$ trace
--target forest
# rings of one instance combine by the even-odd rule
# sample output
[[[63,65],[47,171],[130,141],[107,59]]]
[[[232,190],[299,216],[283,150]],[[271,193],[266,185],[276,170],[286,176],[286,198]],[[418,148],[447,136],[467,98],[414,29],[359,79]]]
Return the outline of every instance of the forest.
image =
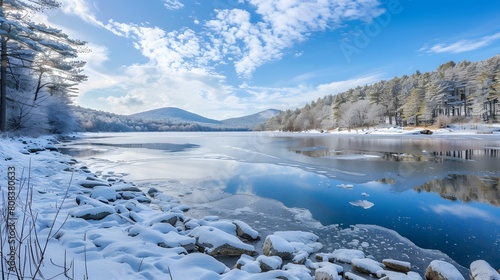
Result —
[[[328,95],[311,102],[300,108],[284,111],[269,120],[266,125],[267,130],[295,131],[367,128],[380,125],[403,126],[436,125],[441,127],[453,122],[498,122],[500,111],[500,54],[484,61],[474,62],[464,61],[458,62],[450,61],[439,66],[435,71],[423,73],[417,71],[410,76],[406,75],[388,80],[383,80],[371,85],[358,86],[341,93]]]

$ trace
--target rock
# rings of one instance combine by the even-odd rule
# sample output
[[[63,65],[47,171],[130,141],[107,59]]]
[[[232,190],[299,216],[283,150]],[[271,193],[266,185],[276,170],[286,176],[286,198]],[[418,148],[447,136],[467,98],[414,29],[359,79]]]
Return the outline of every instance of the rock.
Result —
[[[421,134],[425,134],[430,135],[434,133],[430,130],[428,129],[424,129],[420,131]]]
[[[49,144],[44,147],[45,150],[59,152],[59,149],[53,145]]]
[[[99,187],[93,189],[90,195],[90,197],[95,199],[102,198],[108,201],[114,201],[119,197],[115,190],[111,188],[107,187]]]
[[[274,270],[276,270],[280,268],[282,264],[282,260],[280,257],[276,256],[270,256],[272,257],[262,255],[256,258],[259,263],[260,267],[263,272]]]
[[[180,213],[166,212],[168,213],[163,213],[156,216],[151,219],[148,224],[151,225],[158,223],[168,223],[172,225],[173,226],[175,226],[178,221],[184,221],[185,219],[184,215]]]
[[[331,262],[335,261],[343,263],[351,264],[353,259],[358,258],[365,258],[365,254],[361,250],[351,249],[338,249],[331,253],[324,253],[316,254],[315,258],[318,260]]]
[[[97,207],[85,207],[85,209],[75,211],[72,215],[73,216],[77,218],[81,218],[87,220],[100,220],[108,216],[109,215],[116,213],[115,212],[113,208],[109,206],[101,206]]]
[[[140,193],[144,195],[144,194],[142,191],[142,190],[135,186],[130,184],[124,184],[120,183],[112,186],[112,188],[116,190],[118,192],[122,192],[126,191],[131,192],[135,192]]]
[[[150,188],[147,193],[150,196],[154,198],[159,192],[160,194],[160,191],[155,188]]]
[[[396,271],[402,272],[405,273],[409,272],[411,269],[411,264],[408,262],[401,261],[390,259],[385,259],[381,261],[385,266]]]
[[[489,263],[483,260],[477,260],[473,262],[472,262],[470,266],[470,276],[472,280],[500,280],[500,274],[492,267],[491,267]]]
[[[104,186],[109,187],[109,185],[108,183],[103,181],[89,180],[83,180],[78,182],[80,186],[81,186],[85,188],[93,188],[99,186]]]
[[[27,147],[26,150],[30,153],[35,153],[40,152],[45,150],[44,148],[35,146],[29,146],[31,147]]]
[[[304,251],[301,251],[296,254],[295,255],[292,260],[292,263],[297,264],[304,264],[306,261],[309,255],[308,253]]]
[[[178,234],[176,231],[170,231],[165,234],[152,228],[146,228],[139,225],[135,225],[128,230],[128,235],[134,237],[142,239],[145,242],[153,243],[160,247],[167,248],[172,248],[181,247],[188,251],[193,251],[195,248],[195,239],[190,237]]]
[[[341,280],[341,279],[335,265],[326,265],[318,269],[316,269],[315,274],[315,280]]]
[[[434,260],[429,265],[426,270],[425,277],[429,280],[465,280],[461,274],[453,265],[449,263],[444,261]]]
[[[151,199],[150,199],[145,196],[140,196],[135,198],[138,202],[143,203],[151,203]]]
[[[346,272],[344,276],[346,278],[344,279],[351,280],[366,280],[366,279],[351,272]]]
[[[379,270],[376,275],[382,280],[422,280],[422,278],[419,274],[414,272],[410,272],[407,274],[400,272],[383,270]]]
[[[260,238],[257,231],[253,230],[249,225],[244,222],[237,220],[236,220],[232,222],[236,227],[236,232],[238,237],[248,240],[256,240],[260,239]]]
[[[286,240],[282,237],[277,235],[270,235],[265,238],[263,249],[263,253],[268,256],[278,256],[283,259],[291,259],[295,251],[294,247]]]
[[[319,237],[313,233],[300,231],[278,231],[273,234],[283,238],[291,244],[294,248],[294,252],[304,251],[310,254],[319,251],[323,246],[321,243],[317,242],[319,239]]]
[[[86,166],[82,166],[81,168],[80,166],[80,170],[85,173],[91,173],[90,169]]]
[[[383,270],[380,263],[372,259],[367,258],[363,258],[361,259],[352,259],[352,267],[357,271],[366,274],[376,274],[378,270]]]
[[[242,254],[253,255],[257,254],[253,245],[249,245],[244,243],[235,236],[214,227],[208,226],[200,226],[193,229],[192,231],[187,235],[196,239],[196,244],[199,248],[202,251],[213,256],[241,256]]]

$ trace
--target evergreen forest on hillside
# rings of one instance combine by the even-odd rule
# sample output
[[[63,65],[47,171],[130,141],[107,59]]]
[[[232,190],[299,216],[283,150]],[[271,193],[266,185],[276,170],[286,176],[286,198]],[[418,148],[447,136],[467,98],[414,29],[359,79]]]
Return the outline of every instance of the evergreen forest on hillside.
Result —
[[[267,130],[293,131],[342,129],[365,128],[382,124],[398,126],[435,124],[443,126],[451,122],[497,122],[500,114],[500,54],[487,60],[476,62],[462,61],[458,63],[451,61],[440,65],[435,71],[423,73],[417,71],[410,76],[405,75],[388,80],[383,80],[371,85],[359,86],[341,93],[329,95],[307,104],[303,108],[292,110],[287,110],[269,120],[266,126]]]

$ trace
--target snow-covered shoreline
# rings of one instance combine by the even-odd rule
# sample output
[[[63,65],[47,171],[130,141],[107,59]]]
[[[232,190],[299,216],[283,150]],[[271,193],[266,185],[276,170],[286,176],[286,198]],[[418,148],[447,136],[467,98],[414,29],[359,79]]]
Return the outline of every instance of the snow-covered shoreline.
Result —
[[[319,236],[305,231],[289,231],[285,229],[263,236],[242,220],[213,216],[198,218],[189,217],[189,205],[184,205],[177,199],[154,189],[140,189],[132,183],[123,181],[122,174],[93,171],[71,158],[56,151],[51,137],[43,137],[34,139],[15,137],[2,139],[0,145],[2,186],[8,181],[8,167],[15,167],[18,196],[16,217],[22,217],[28,191],[33,190],[31,210],[35,213],[35,229],[41,242],[48,240],[41,272],[36,278],[69,279],[64,274],[77,276],[88,275],[88,279],[197,279],[274,279],[281,276],[290,279],[314,279],[315,274],[331,276],[334,280],[341,271],[346,278],[367,277],[371,274],[390,274],[389,279],[422,279],[423,273],[397,274],[384,272],[389,267],[379,263],[380,273],[372,269],[370,273],[363,273],[351,267],[352,258],[345,264],[337,261],[354,252],[359,260],[355,261],[360,267],[372,267],[374,256],[363,253],[364,243],[359,241],[356,251],[335,251],[342,248],[323,248],[323,253],[315,254],[324,247]],[[245,252],[241,258],[235,257],[235,270],[210,255],[221,254],[238,255]],[[352,230],[361,233],[370,227],[357,227]],[[16,231],[21,231],[23,227],[19,222]],[[22,265],[23,255],[16,265]],[[258,237],[262,238],[260,242],[252,241]],[[2,197],[7,197],[3,187]],[[330,258],[331,254],[340,256]],[[328,261],[336,261],[336,265]]]

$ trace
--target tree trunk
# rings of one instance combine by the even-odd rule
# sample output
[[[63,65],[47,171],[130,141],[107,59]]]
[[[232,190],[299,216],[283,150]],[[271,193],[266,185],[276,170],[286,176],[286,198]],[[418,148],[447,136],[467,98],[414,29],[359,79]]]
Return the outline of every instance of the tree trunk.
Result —
[[[6,131],[6,125],[7,121],[6,118],[7,114],[6,113],[7,109],[6,102],[6,97],[7,83],[6,79],[7,57],[7,40],[5,36],[1,36],[1,52],[0,85],[0,131],[2,132]]]
[[[7,84],[6,79],[7,57],[7,40],[6,36],[2,35],[1,38],[1,56],[0,61],[1,59],[0,78],[0,132],[6,131],[6,108],[7,110],[6,101],[6,94]],[[0,0],[0,7],[3,11],[3,0]]]

